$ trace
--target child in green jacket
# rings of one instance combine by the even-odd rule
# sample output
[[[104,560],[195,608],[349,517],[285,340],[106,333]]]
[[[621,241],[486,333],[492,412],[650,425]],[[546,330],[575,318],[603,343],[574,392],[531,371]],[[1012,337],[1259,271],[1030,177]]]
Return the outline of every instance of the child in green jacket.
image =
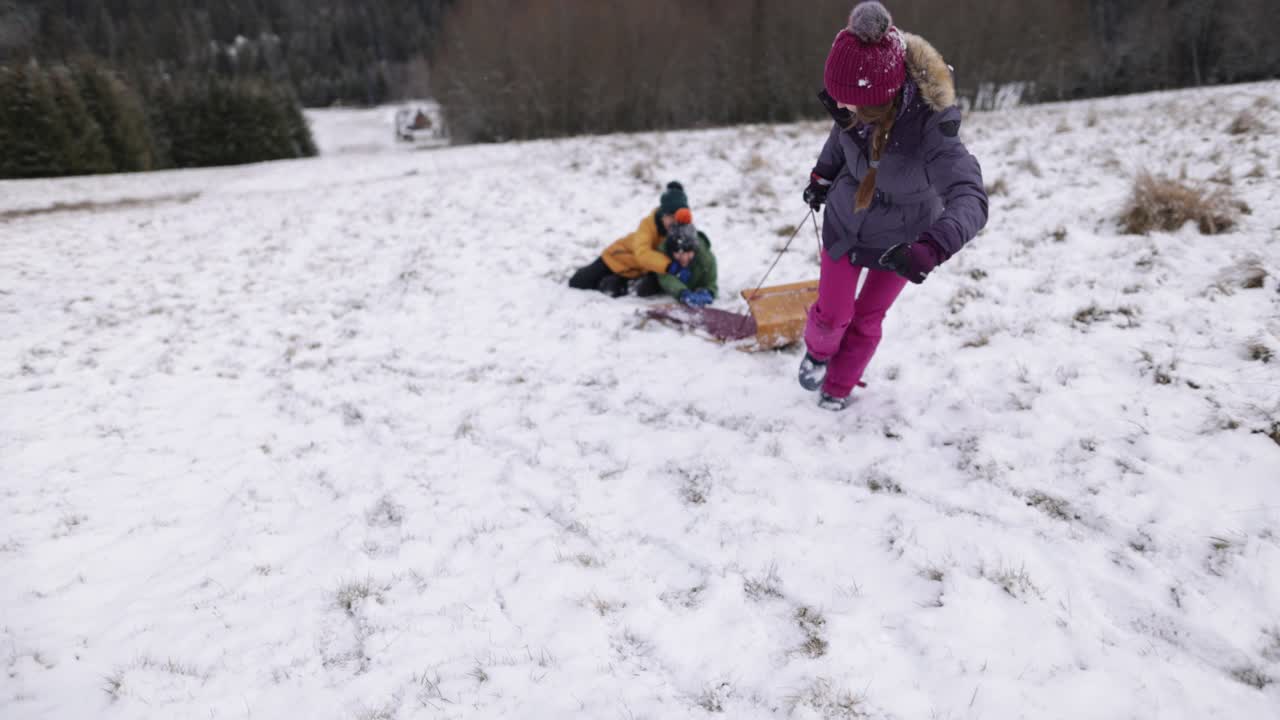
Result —
[[[661,291],[679,300],[682,304],[699,307],[710,305],[717,293],[717,264],[707,236],[690,224],[676,224],[669,232],[662,246],[662,251],[673,260],[666,273],[651,273],[641,280],[641,286],[656,284]],[[637,294],[658,294],[643,291],[650,289],[637,287]]]

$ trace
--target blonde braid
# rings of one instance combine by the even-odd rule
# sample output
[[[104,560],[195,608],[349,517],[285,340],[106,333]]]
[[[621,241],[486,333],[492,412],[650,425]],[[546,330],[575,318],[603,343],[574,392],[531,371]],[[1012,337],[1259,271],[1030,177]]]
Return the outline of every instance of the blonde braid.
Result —
[[[871,136],[871,165],[861,182],[856,192],[855,213],[869,208],[875,193],[879,163],[898,114],[897,110],[899,99],[895,100],[879,111],[879,117],[875,118]]]

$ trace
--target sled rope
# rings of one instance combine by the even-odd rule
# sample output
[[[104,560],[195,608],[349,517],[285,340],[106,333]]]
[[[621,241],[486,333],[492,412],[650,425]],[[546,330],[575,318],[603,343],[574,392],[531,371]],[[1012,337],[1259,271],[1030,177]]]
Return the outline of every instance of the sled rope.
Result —
[[[819,258],[820,260],[823,249],[823,247],[817,220],[814,210],[810,209],[810,216],[813,225]]]
[[[797,236],[804,225],[811,218],[813,218],[815,233],[817,232],[817,222],[816,217],[811,209],[805,217],[804,217],[782,249],[777,255],[757,286],[748,299],[748,302],[755,300],[768,277]],[[745,323],[752,316],[748,315],[743,315],[743,319],[739,323],[738,332],[740,332]]]

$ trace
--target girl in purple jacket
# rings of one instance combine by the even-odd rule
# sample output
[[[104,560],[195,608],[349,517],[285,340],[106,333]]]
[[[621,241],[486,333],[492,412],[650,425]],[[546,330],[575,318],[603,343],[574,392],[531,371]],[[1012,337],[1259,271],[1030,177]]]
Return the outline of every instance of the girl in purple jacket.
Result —
[[[987,222],[987,201],[979,165],[959,139],[960,116],[950,70],[939,53],[922,38],[899,31],[881,2],[863,2],[853,7],[848,26],[837,34],[825,65],[823,101],[836,119],[803,197],[815,211],[826,203],[818,300],[809,311],[805,334],[807,351],[798,375],[805,390],[821,390],[819,405],[830,410],[844,410],[880,342],[882,319],[907,282],[921,283],[934,268],[960,250]],[[859,293],[856,286],[865,268],[867,276]]]

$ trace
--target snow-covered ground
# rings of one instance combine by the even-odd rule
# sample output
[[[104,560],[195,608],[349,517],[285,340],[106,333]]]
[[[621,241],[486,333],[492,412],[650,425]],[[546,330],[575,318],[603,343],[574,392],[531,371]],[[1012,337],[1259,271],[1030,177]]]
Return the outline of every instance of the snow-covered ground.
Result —
[[[897,303],[859,401],[843,415],[821,411],[793,379],[800,352],[745,354],[638,319],[647,302],[568,290],[564,280],[651,209],[665,180],[681,179],[720,259],[722,289],[753,287],[806,211],[798,196],[827,130],[823,123],[749,127],[404,152],[358,151],[364,136],[391,143],[384,113],[321,118],[328,157],[225,169],[0,184],[0,717],[19,718],[950,718],[1278,718],[1280,706],[1280,83],[1032,107],[967,118],[964,134],[993,188],[991,225],[971,246]],[[1254,209],[1235,233],[1121,236],[1114,221],[1138,169],[1179,173],[1225,182]],[[769,281],[816,278],[813,231],[806,226]],[[1249,106],[1271,130],[1229,135],[1230,120]]]

